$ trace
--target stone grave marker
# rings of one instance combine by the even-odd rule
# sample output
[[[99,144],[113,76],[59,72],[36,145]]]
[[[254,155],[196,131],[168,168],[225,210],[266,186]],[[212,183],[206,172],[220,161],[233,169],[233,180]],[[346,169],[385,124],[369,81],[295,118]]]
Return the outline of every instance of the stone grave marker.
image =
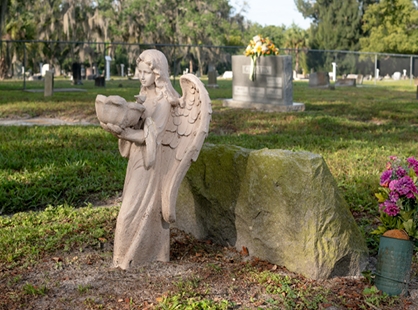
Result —
[[[120,64],[121,72],[121,77],[124,77],[125,76],[124,69],[125,65],[124,64]]]
[[[82,80],[86,79],[86,70],[84,66],[85,65],[81,65],[80,73],[81,79],[84,79]]]
[[[345,79],[337,79],[336,84],[335,82],[335,87],[356,87],[356,79],[347,78]]]
[[[98,76],[94,78],[95,82],[95,86],[100,87],[105,87],[105,77],[103,76]]]
[[[53,71],[47,70],[46,72],[45,70],[44,81],[44,96],[46,97],[51,96],[53,95],[54,83],[54,75]]]
[[[348,74],[346,78],[349,79],[356,79],[356,85],[361,85],[363,84],[363,80],[364,78],[362,74]]]
[[[233,77],[233,72],[231,71],[225,71],[222,77],[225,79],[232,79]]]
[[[72,69],[73,85],[78,85],[82,84],[81,79],[81,65],[78,63],[73,63],[72,65]]]
[[[48,64],[44,64],[42,65],[41,74],[43,78],[46,74],[46,72],[50,70],[50,65]]]
[[[233,100],[236,101],[261,103],[283,105],[292,105],[293,101],[292,66],[292,60],[291,56],[282,56],[260,57],[257,61],[256,68],[256,77],[253,82],[249,77],[251,66],[251,58],[244,56],[232,56],[233,78]]]
[[[395,80],[400,80],[401,78],[401,73],[399,72],[394,72],[393,76],[391,77]]]
[[[358,74],[357,76],[356,83],[358,85],[362,85],[363,83],[364,76],[362,74]]]
[[[208,72],[208,83],[207,87],[212,88],[217,88],[220,86],[217,83],[217,72],[213,69],[209,71]]]
[[[330,83],[329,76],[328,72],[314,72],[309,75],[309,87],[316,88],[328,88],[330,87]]]
[[[105,56],[106,64],[106,80],[110,80],[110,63],[112,60],[113,59],[109,56]]]
[[[232,57],[233,79],[233,94],[232,99],[227,99],[223,101],[223,106],[238,108],[254,108],[258,110],[283,112],[292,111],[304,111],[304,104],[293,103],[293,84],[292,57],[283,55],[264,57],[258,57],[253,71],[250,57],[237,55]],[[255,72],[255,79],[250,78],[251,72]]]

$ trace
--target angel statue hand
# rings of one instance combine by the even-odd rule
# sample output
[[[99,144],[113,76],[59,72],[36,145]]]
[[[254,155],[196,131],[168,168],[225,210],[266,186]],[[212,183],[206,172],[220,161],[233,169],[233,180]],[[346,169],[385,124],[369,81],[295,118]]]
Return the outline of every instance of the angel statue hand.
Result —
[[[132,142],[138,143],[139,144],[143,144],[145,139],[144,136],[144,131],[127,127],[128,128],[122,129],[121,128],[121,132],[118,134],[118,138]]]
[[[112,134],[116,137],[122,132],[122,128],[119,127],[119,126],[108,123],[107,124],[102,122],[100,122],[101,127],[106,131],[111,133]]]

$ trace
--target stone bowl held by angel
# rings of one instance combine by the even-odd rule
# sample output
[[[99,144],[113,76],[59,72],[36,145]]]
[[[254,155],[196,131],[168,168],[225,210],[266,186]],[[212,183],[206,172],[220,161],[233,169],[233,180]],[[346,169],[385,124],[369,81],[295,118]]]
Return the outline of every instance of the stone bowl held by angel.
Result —
[[[139,121],[144,114],[145,108],[143,104],[144,98],[140,98],[137,96],[137,102],[128,102],[123,98],[119,96],[109,96],[97,95],[95,105],[97,117],[103,127],[106,127],[111,133],[120,134],[120,129],[124,129],[128,127],[133,127],[138,125]]]

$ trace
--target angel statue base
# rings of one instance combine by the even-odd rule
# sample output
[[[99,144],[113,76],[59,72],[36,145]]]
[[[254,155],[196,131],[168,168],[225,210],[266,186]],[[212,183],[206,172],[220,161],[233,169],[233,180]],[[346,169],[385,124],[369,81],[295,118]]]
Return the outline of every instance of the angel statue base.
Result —
[[[120,154],[129,159],[125,179],[121,207],[117,219],[114,244],[113,266],[125,269],[152,261],[169,261],[170,241],[169,224],[176,220],[175,207],[179,187],[192,162],[196,160],[208,131],[212,112],[210,98],[202,82],[192,74],[185,74],[179,79],[183,94],[181,98],[170,83],[168,63],[164,54],[157,50],[144,50],[136,61],[141,84],[141,88],[135,102],[127,102],[119,96],[96,96],[96,113],[102,128],[117,137]]]

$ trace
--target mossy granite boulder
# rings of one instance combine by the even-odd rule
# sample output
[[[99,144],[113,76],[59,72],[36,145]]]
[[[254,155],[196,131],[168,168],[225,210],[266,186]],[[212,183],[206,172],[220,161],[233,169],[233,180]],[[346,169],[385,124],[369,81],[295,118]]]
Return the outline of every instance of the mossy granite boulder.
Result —
[[[367,264],[368,253],[365,241],[350,212],[348,206],[339,192],[335,181],[322,157],[308,152],[296,152],[264,149],[255,151],[234,146],[211,145],[206,144],[201,151],[199,158],[190,168],[180,188],[177,204],[177,221],[175,225],[198,238],[208,238],[218,243],[233,246],[240,250],[245,246],[251,255],[285,267],[293,271],[313,279],[324,279],[336,276],[358,276]]]

